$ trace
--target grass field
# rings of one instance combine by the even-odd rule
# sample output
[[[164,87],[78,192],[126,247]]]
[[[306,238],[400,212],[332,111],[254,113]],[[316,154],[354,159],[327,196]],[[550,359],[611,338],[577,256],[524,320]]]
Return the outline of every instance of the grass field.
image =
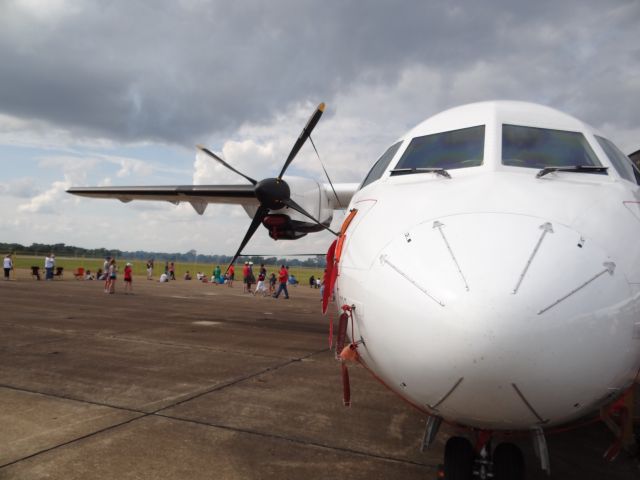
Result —
[[[63,267],[67,278],[73,278],[71,273],[80,267],[95,273],[98,269],[102,269],[104,259],[98,258],[80,258],[56,257],[55,267]],[[216,265],[203,263],[175,263],[176,278],[182,279],[187,269],[195,279],[196,272],[201,272],[211,276]],[[289,273],[295,275],[301,284],[307,285],[310,275],[322,278],[323,269],[306,267],[289,267]],[[14,266],[19,269],[28,269],[32,266],[39,266],[44,274],[44,257],[22,256],[14,256]],[[127,262],[132,263],[134,276],[146,276],[146,261],[128,259],[115,259],[121,275]],[[164,269],[164,262],[156,262],[154,269],[154,278],[158,278]],[[272,272],[278,274],[280,265],[265,265],[269,276]],[[241,273],[243,262],[236,262],[236,280],[241,279]],[[259,266],[254,265],[254,273],[257,277]],[[220,265],[223,272],[227,265]]]

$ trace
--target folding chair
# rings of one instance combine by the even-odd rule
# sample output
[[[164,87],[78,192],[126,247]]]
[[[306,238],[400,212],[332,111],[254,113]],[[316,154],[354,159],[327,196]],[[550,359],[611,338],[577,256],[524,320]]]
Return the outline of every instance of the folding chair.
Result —
[[[38,266],[31,266],[32,273],[32,277],[34,277],[38,280],[41,280],[40,275],[40,271],[39,273],[40,267]]]

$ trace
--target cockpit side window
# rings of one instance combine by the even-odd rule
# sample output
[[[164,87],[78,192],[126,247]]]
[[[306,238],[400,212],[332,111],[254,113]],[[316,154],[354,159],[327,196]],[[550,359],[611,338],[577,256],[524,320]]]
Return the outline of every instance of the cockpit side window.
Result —
[[[505,165],[540,169],[548,167],[597,166],[602,165],[582,133],[578,132],[504,124],[502,128],[502,163]]]
[[[412,168],[441,168],[446,170],[478,166],[482,165],[484,154],[484,139],[485,125],[472,127],[413,138],[395,168],[399,169]]]
[[[360,189],[371,183],[377,180],[382,176],[385,171],[401,145],[403,141],[399,141],[388,148],[382,156],[378,159],[365,178],[363,182],[360,187]]]
[[[609,140],[599,136],[594,136],[604,151],[615,169],[621,177],[633,183],[640,184],[640,173],[627,156],[617,148],[615,144]]]

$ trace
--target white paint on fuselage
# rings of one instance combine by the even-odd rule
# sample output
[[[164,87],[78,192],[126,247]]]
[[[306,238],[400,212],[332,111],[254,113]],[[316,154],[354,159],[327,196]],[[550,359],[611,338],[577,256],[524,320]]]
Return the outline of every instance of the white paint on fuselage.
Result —
[[[585,414],[632,383],[640,362],[640,341],[632,334],[640,312],[639,284],[640,271],[640,223],[631,210],[638,206],[622,203],[638,200],[638,187],[618,176],[585,124],[549,108],[515,102],[491,102],[463,107],[439,114],[410,131],[388,170],[392,169],[414,136],[485,124],[486,128],[484,165],[450,171],[452,180],[429,173],[390,177],[388,173],[355,194],[350,207],[359,210],[347,233],[337,284],[339,303],[356,304],[356,338],[365,340],[358,350],[369,367],[397,392],[428,411],[433,405],[443,418],[476,427],[491,429],[518,429],[562,423]],[[607,175],[553,173],[538,179],[536,169],[502,166],[500,129],[503,123],[583,132],[602,164],[610,167]],[[546,222],[553,228],[540,241]]]

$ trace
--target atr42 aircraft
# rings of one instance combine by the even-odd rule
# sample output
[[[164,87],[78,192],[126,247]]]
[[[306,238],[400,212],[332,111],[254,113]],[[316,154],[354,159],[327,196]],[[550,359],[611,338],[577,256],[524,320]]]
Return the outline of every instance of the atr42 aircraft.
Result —
[[[610,140],[579,120],[551,108],[528,103],[499,101],[472,104],[448,110],[424,121],[395,142],[374,165],[361,184],[322,184],[313,180],[283,176],[324,110],[322,104],[309,120],[277,178],[257,181],[237,171],[208,149],[199,149],[248,180],[249,185],[205,186],[70,188],[69,193],[89,197],[190,202],[201,215],[208,203],[240,203],[253,218],[234,261],[261,223],[274,239],[294,239],[329,227],[334,210],[348,204],[349,214],[328,254],[328,293],[334,289],[342,320],[338,335],[340,357],[357,360],[395,393],[428,415],[423,447],[431,446],[443,420],[461,431],[446,442],[441,477],[451,480],[477,478],[520,480],[525,476],[522,452],[508,439],[514,433],[530,435],[543,470],[550,472],[545,433],[598,411],[617,436],[607,455],[612,458],[631,437],[631,392],[640,367],[640,172]],[[351,343],[341,350],[345,332]]]

